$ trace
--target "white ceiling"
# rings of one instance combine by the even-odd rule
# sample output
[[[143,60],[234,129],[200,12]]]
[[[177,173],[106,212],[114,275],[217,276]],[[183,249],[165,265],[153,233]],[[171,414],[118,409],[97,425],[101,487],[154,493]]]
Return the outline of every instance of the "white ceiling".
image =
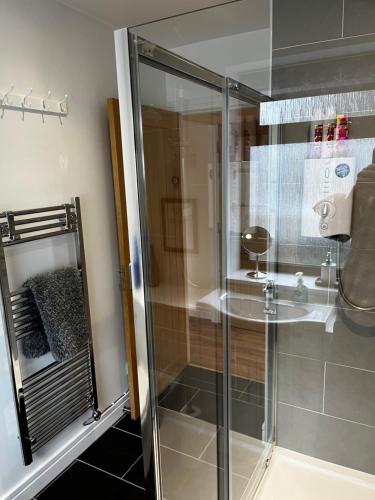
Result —
[[[121,28],[140,24],[200,9],[214,6],[220,4],[226,3],[231,0],[127,0],[56,0],[59,2],[105,23],[115,28]]]

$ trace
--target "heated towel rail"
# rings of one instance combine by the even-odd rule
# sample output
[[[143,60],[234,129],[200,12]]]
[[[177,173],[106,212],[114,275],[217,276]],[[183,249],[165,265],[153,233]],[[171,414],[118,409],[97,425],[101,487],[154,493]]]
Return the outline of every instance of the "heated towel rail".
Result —
[[[92,416],[86,423],[99,419],[95,374],[86,270],[80,203],[78,196],[73,203],[26,210],[0,212],[0,283],[8,341],[7,346],[12,375],[18,421],[19,435],[25,466],[32,462],[34,453],[76,419],[88,410],[92,409]],[[31,297],[31,292],[26,288],[10,291],[9,284],[5,248],[37,240],[69,234],[73,234],[75,238],[77,268],[81,271],[83,291],[89,334],[88,341],[74,357],[62,362],[55,362],[23,379],[20,361],[20,342],[27,336],[42,328],[39,314]]]

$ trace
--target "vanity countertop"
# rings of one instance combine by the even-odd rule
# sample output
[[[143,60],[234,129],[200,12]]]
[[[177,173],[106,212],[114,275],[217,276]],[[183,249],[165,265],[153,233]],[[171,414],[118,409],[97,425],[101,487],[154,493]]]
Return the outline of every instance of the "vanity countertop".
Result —
[[[262,279],[256,280],[247,276],[249,269],[240,269],[235,271],[228,276],[229,281],[238,281],[242,283],[248,283],[253,285],[260,284],[265,284],[268,278],[274,280],[275,284],[279,286],[291,287],[295,287],[297,283],[297,278],[295,274],[287,273],[269,273],[267,277]],[[305,285],[307,286],[309,290],[316,290],[325,293],[329,293],[336,294],[335,288],[324,287],[316,285],[317,276],[303,275],[303,280]]]

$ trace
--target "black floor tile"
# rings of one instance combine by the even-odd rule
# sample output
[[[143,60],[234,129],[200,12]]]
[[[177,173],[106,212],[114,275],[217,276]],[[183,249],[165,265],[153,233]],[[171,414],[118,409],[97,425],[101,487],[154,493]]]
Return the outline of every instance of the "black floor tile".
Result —
[[[250,381],[248,385],[245,390],[245,392],[264,398],[265,394],[265,385],[266,384],[255,381]]]
[[[194,387],[216,393],[222,394],[223,389],[223,383],[222,374],[206,369],[193,366],[187,366],[181,373],[177,379],[178,382]]]
[[[254,395],[245,391],[239,394],[241,395],[238,397],[233,396],[233,398],[238,399],[247,403],[248,403],[259,406],[264,407],[264,397]]]
[[[264,408],[253,404],[249,404],[243,401],[232,398],[231,411],[231,429],[237,432],[261,439],[262,435],[262,427],[264,420]],[[223,425],[223,400],[222,396],[202,391],[200,391],[189,403],[182,412],[196,418],[201,419],[216,425]]]
[[[190,400],[193,396],[196,393],[197,389],[179,384],[172,383],[159,399],[159,405],[166,408],[176,411],[180,411]]]
[[[265,415],[264,408],[234,399],[232,400],[231,425],[231,429],[235,431],[258,439],[262,439],[262,426],[265,419]]]
[[[231,387],[236,390],[241,391],[245,390],[249,383],[249,381],[250,380],[239,377],[233,376],[231,378]]]
[[[140,486],[146,489],[146,484],[144,476],[144,472],[143,457],[141,456],[138,460],[125,475],[124,479],[129,481],[134,484],[138,486]]]
[[[117,500],[121,499],[132,500],[153,500],[154,497],[137,487],[81,462],[76,462],[69,468],[63,474],[36,497],[39,500],[84,500],[88,499],[93,500]]]
[[[79,457],[81,460],[115,475],[120,477],[124,475],[137,458],[142,454],[142,442],[141,438],[114,428],[110,428]]]
[[[222,373],[194,366],[187,366],[181,373],[177,379],[177,382],[218,394],[223,394],[223,377]],[[250,380],[241,377],[231,376],[231,385],[232,389],[242,392],[249,384]]]
[[[185,368],[181,374],[181,376],[189,378],[207,382],[212,384],[216,384],[218,380],[222,378],[222,374],[214,371],[199,367],[189,365]]]
[[[240,395],[239,399],[243,401],[248,403],[253,404],[264,407],[265,403],[264,404],[265,394],[265,388],[264,384],[256,381],[249,381],[249,383],[245,389]]]
[[[222,425],[223,419],[223,400],[222,396],[215,394],[203,391],[199,391],[189,403],[183,411],[183,413],[199,419],[201,419],[214,424]]]
[[[114,427],[129,432],[138,436],[141,436],[141,426],[140,419],[134,420],[131,419],[131,415],[132,414],[128,413],[114,425]]]
[[[243,395],[242,391],[237,390],[232,388],[231,390],[230,397],[233,399],[241,399],[242,393]]]

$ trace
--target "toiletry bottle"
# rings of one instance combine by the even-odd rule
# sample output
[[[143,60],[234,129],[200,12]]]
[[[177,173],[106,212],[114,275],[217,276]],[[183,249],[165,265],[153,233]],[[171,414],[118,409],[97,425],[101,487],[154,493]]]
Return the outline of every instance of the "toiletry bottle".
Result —
[[[327,252],[326,261],[321,264],[321,282],[322,284],[330,287],[334,287],[336,283],[336,263],[334,263],[331,257],[331,251]]]
[[[296,287],[294,291],[294,301],[296,302],[303,303],[307,303],[308,299],[308,289],[304,283],[303,278],[303,272],[297,272],[296,275],[297,279],[297,283]]]

